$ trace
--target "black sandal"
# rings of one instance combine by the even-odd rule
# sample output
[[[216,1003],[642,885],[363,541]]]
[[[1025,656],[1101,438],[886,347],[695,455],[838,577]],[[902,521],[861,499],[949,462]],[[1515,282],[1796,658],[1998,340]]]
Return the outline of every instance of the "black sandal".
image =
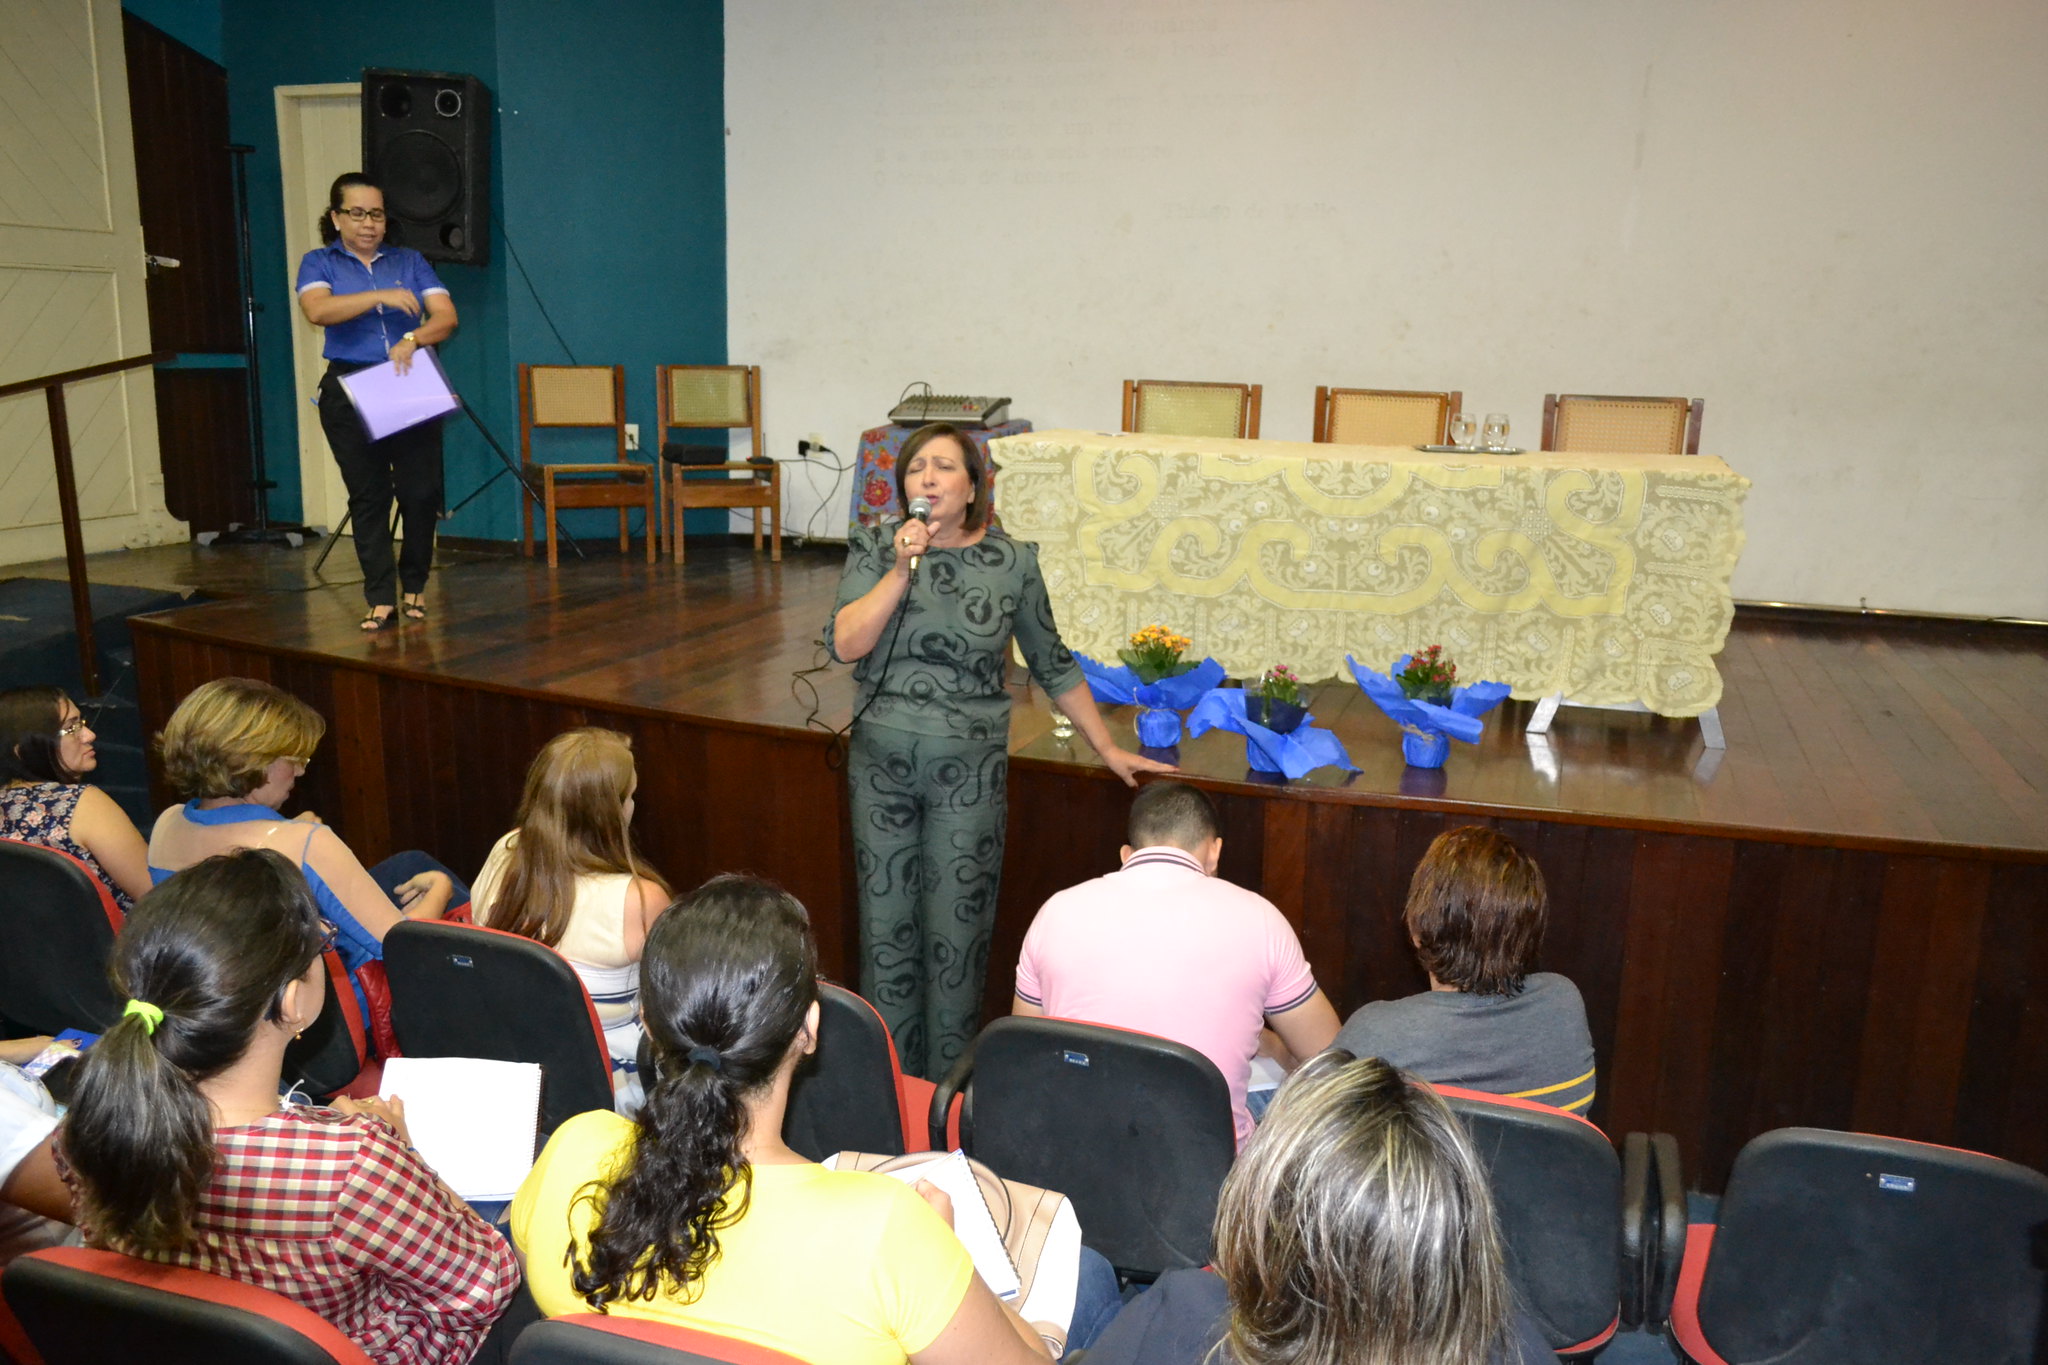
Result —
[[[359,629],[364,633],[372,633],[395,627],[400,619],[396,611],[380,616],[372,606],[359,623]]]
[[[415,621],[424,621],[429,616],[423,599],[419,601],[406,601],[402,603],[399,609],[407,619]]]

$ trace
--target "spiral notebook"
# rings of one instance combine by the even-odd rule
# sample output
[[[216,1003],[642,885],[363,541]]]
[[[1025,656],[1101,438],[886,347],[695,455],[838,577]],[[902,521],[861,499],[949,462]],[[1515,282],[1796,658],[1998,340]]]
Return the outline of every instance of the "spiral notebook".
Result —
[[[970,1254],[983,1280],[1000,1299],[1014,1299],[1020,1291],[1021,1281],[977,1179],[964,1154],[959,1150],[935,1155],[927,1162],[883,1172],[910,1186],[925,1180],[946,1193],[952,1201],[954,1231]]]
[[[416,1150],[452,1190],[471,1203],[512,1200],[536,1157],[542,1078],[541,1065],[468,1058],[393,1057],[384,1062],[382,1094],[404,1100],[405,1119]]]

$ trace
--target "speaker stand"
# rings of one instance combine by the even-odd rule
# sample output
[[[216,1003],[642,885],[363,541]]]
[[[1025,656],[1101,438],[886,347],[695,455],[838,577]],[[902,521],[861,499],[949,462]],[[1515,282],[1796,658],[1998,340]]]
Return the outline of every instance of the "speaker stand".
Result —
[[[501,468],[493,472],[479,485],[443,514],[443,520],[451,518],[495,484],[498,479],[509,474],[519,483],[527,498],[545,504],[544,494],[531,483],[523,471],[476,415],[461,395],[457,393],[456,398],[461,410],[483,437],[500,462]],[[575,552],[580,561],[587,558],[576,539],[564,528],[558,527],[558,534]],[[523,518],[530,517],[530,509],[522,500],[521,514]]]

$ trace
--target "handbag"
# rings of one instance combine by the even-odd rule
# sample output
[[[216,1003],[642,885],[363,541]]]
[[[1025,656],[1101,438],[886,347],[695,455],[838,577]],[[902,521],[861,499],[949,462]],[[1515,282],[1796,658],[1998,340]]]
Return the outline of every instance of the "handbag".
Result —
[[[1021,1283],[1015,1301],[1019,1315],[1037,1331],[1057,1360],[1063,1355],[1074,1308],[1081,1237],[1077,1218],[1066,1195],[998,1176],[982,1162],[966,1158]],[[945,1154],[931,1151],[894,1156],[841,1151],[824,1163],[830,1168],[887,1174],[914,1168]]]
[[[363,963],[354,970],[353,979],[360,990],[366,1007],[365,1023],[370,1033],[373,1050],[376,1058],[387,1059],[402,1055],[393,1027],[391,992],[387,975],[382,960],[371,960]]]

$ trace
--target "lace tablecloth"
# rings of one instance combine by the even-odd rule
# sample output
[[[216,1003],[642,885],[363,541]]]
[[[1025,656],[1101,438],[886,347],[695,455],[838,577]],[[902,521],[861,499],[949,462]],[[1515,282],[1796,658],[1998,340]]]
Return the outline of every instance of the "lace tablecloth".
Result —
[[[1194,654],[1215,656],[1234,676],[1254,676],[1274,663],[1290,663],[1308,680],[1340,676],[1347,652],[1375,669],[1428,644],[1443,644],[1464,679],[1506,681],[1522,699],[1562,692],[1575,703],[1643,705],[1667,716],[1693,716],[1717,704],[1723,684],[1714,663],[1732,619],[1730,580],[1743,543],[1742,504],[1750,483],[1717,458],[1530,452],[1521,456],[1442,455],[1390,448],[1049,431],[995,441],[1008,534],[1035,542],[1062,632],[1071,648],[1110,659],[1134,629],[1155,621],[1192,637]]]

